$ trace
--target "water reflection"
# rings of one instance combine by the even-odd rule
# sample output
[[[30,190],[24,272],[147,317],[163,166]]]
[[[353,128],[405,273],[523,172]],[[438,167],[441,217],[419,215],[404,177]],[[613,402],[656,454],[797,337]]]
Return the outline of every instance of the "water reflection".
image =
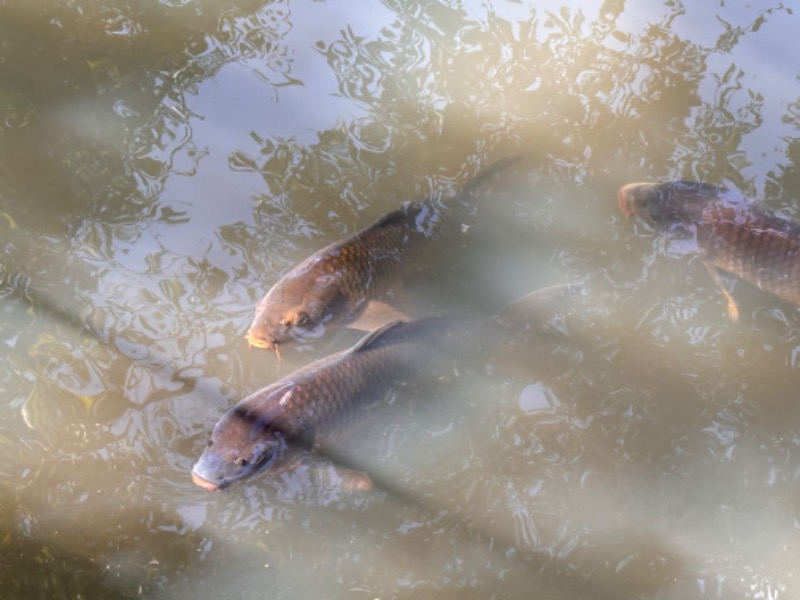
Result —
[[[739,285],[744,321],[732,327],[703,267],[650,233],[622,225],[613,198],[621,181],[691,177],[731,185],[796,218],[797,179],[796,17],[783,3],[747,7],[568,2],[544,8],[525,3],[385,2],[366,11],[319,3],[241,1],[235,8],[199,0],[114,6],[93,2],[9,2],[0,7],[0,78],[0,338],[3,342],[0,490],[3,505],[2,578],[10,592],[24,597],[256,596],[269,587],[277,596],[484,597],[535,590],[550,598],[780,597],[794,592],[798,416],[794,406],[799,323],[795,310]],[[553,281],[586,280],[591,296],[566,322],[571,343],[552,354],[525,356],[527,375],[463,374],[432,396],[420,390],[398,390],[395,418],[374,424],[339,451],[375,471],[380,490],[370,496],[345,494],[325,456],[272,480],[214,496],[193,487],[187,474],[217,416],[237,397],[353,340],[349,333],[278,362],[247,349],[241,338],[257,298],[294,262],[411,198],[447,196],[488,160],[522,152],[524,168],[493,186],[467,235],[449,253],[453,268],[415,290],[424,311],[499,307],[520,294]]]

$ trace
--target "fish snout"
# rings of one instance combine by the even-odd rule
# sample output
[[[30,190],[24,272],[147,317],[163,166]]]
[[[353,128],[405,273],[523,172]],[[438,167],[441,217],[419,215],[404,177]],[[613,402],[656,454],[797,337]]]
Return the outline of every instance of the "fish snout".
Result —
[[[193,483],[207,490],[212,491],[219,491],[224,487],[219,484],[210,481],[199,474],[194,470],[193,470],[191,474]]]
[[[648,182],[635,182],[626,184],[619,188],[617,195],[617,200],[620,210],[628,220],[633,216],[639,216],[648,221],[650,217],[648,207],[648,198],[652,198],[659,184]]]
[[[261,323],[254,323],[244,336],[250,346],[252,346],[263,349],[273,350],[277,350],[278,345],[282,343],[282,339],[280,339],[280,334],[267,324]]]
[[[277,346],[277,342],[274,338],[255,335],[251,332],[249,332],[244,336],[250,346],[252,346],[263,349],[273,349],[273,347]]]
[[[626,184],[619,188],[617,195],[617,200],[619,209],[628,221],[635,213],[633,206],[634,201],[633,186],[637,186],[640,184]]]
[[[263,338],[254,336],[249,333],[244,336],[250,347],[256,347],[262,349],[273,350],[276,354],[277,358],[280,359],[280,352],[279,348],[280,342],[275,338],[271,336],[268,338]]]

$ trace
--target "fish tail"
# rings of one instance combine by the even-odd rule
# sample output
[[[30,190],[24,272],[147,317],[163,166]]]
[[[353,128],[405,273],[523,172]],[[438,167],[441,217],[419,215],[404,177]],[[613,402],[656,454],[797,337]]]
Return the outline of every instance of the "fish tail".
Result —
[[[522,155],[513,155],[498,160],[483,168],[468,182],[464,185],[460,193],[458,194],[459,198],[472,197],[480,186],[490,179],[498,175],[514,164],[521,160]]]
[[[498,315],[496,320],[504,327],[510,331],[531,333],[545,330],[550,319],[561,310],[567,308],[571,300],[584,293],[584,286],[580,283],[568,283],[555,285],[537,290],[521,297],[508,306]]]

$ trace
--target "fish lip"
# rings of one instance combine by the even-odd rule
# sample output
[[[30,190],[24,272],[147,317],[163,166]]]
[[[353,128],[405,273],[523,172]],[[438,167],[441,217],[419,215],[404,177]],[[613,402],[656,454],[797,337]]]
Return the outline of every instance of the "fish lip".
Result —
[[[199,474],[194,470],[192,470],[191,475],[193,483],[207,490],[212,491],[220,491],[226,487],[226,483],[216,483],[209,480]]]
[[[244,336],[250,346],[265,349],[271,349],[278,344],[273,341],[269,341],[263,338],[256,337],[249,333]]]
[[[632,207],[632,199],[628,193],[631,187],[641,185],[637,183],[630,183],[620,187],[617,193],[617,200],[619,208],[623,215],[628,220],[635,215],[635,211]]]
[[[629,221],[631,217],[639,217],[653,225],[653,220],[644,204],[637,196],[636,192],[644,188],[647,192],[660,185],[652,181],[639,181],[625,184],[619,188],[617,195],[618,206],[623,214]]]
[[[276,355],[280,359],[279,343],[276,339],[272,338],[268,340],[256,337],[249,333],[244,336],[248,343],[249,347],[253,347],[275,351]]]

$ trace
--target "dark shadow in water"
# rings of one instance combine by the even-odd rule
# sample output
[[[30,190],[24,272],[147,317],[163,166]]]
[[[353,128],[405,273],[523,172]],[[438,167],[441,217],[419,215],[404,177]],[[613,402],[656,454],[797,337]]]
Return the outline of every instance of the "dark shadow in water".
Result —
[[[3,598],[44,598],[63,599],[86,598],[134,598],[146,595],[173,579],[182,577],[186,567],[194,562],[198,551],[207,541],[183,530],[182,524],[169,515],[161,513],[149,506],[120,511],[112,509],[101,515],[79,512],[38,510],[35,514],[24,509],[34,507],[22,505],[14,512],[6,515],[0,527],[4,531],[0,549],[0,576],[3,582]],[[143,540],[138,530],[129,529],[129,524],[158,522],[163,530],[150,532]],[[168,523],[173,523],[174,531],[169,531]]]
[[[3,596],[9,598],[38,598],[69,599],[80,597],[89,597],[101,599],[122,598],[132,598],[137,596],[137,586],[135,582],[123,583],[115,582],[102,565],[89,558],[72,555],[69,550],[64,551],[50,543],[42,544],[23,538],[11,537],[0,549],[0,577],[3,582]]]

